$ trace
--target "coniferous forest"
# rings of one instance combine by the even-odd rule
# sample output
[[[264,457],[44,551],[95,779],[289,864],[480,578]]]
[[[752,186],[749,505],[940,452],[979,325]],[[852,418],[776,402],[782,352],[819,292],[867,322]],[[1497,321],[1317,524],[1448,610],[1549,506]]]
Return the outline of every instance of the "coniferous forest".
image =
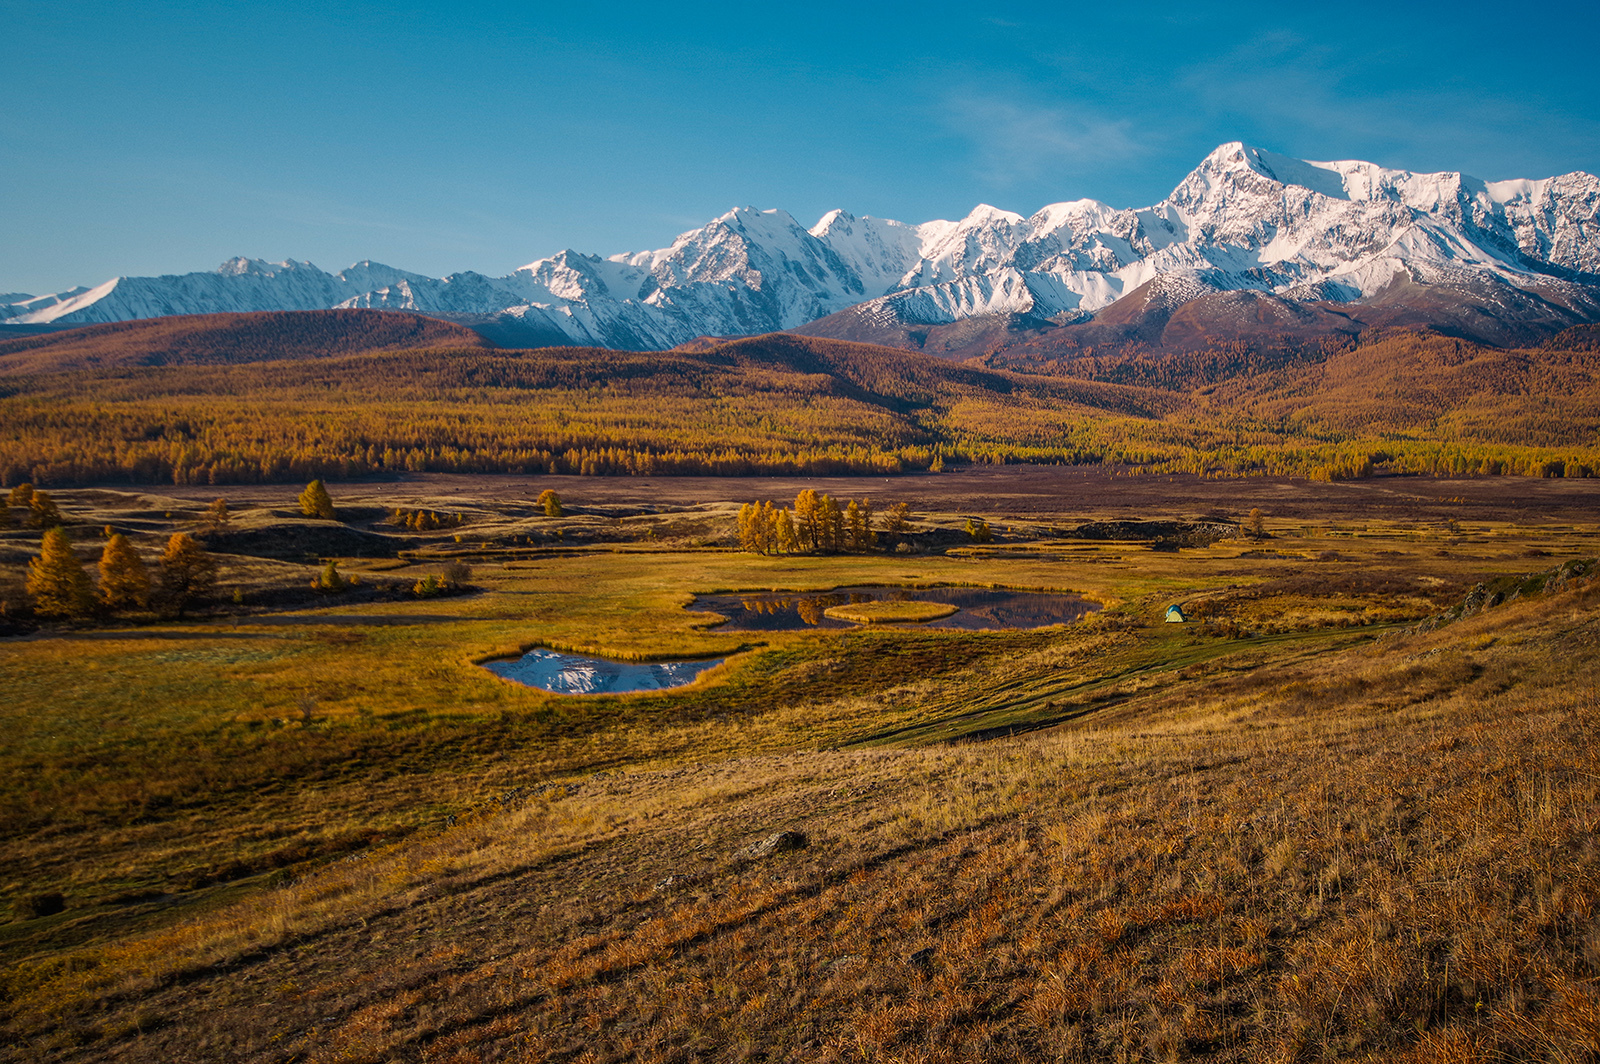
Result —
[[[1600,355],[1586,330],[1572,330],[1536,350],[1504,350],[1428,333],[1404,332],[1259,356],[1228,350],[1170,355],[1122,349],[1000,368],[845,342],[776,335],[665,353],[564,348],[515,351],[465,345],[457,327],[373,330],[327,345],[329,323],[314,315],[282,315],[277,338],[266,324],[246,336],[230,317],[159,320],[0,343],[0,485],[275,483],[411,472],[623,475],[886,474],[958,463],[1103,465],[1136,473],[1267,474],[1339,481],[1385,472],[1584,478],[1599,469]],[[222,354],[198,357],[210,332],[223,333]]]

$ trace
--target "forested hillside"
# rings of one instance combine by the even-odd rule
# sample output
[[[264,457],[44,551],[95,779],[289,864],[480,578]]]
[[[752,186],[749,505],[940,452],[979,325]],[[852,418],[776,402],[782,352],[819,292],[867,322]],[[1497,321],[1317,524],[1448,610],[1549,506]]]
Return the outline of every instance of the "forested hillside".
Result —
[[[355,311],[159,320],[102,327],[0,344],[0,484],[273,482],[416,471],[586,475],[896,473],[960,462],[1101,464],[1136,473],[1269,474],[1340,480],[1383,471],[1586,477],[1600,467],[1600,355],[1588,334],[1571,333],[1540,349],[1506,350],[1427,333],[1397,331],[1361,340],[1267,351],[1238,347],[1162,357],[1125,350],[1008,366],[953,362],[903,350],[781,334],[667,352],[621,352],[590,348],[492,349],[465,329],[415,316]]]

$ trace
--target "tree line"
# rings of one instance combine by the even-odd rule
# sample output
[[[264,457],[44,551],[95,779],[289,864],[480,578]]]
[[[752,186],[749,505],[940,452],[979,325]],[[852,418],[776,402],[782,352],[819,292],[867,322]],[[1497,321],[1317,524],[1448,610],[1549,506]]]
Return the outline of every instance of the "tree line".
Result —
[[[1587,383],[1598,362],[1585,352],[1500,353],[1438,338],[1401,338],[1337,354],[1352,371],[1330,384],[1321,362],[1227,350],[1163,367],[1221,383],[1194,394],[1073,379],[1023,376],[881,352],[843,353],[818,343],[763,340],[728,344],[709,353],[411,351],[291,362],[133,368],[112,376],[84,372],[9,378],[0,403],[0,487],[104,482],[197,484],[274,483],[410,472],[657,476],[661,475],[770,476],[883,475],[970,463],[1078,465],[1148,474],[1273,475],[1340,481],[1391,472],[1455,475],[1592,476],[1600,467],[1600,388]],[[1391,355],[1410,368],[1379,394],[1361,383]]]

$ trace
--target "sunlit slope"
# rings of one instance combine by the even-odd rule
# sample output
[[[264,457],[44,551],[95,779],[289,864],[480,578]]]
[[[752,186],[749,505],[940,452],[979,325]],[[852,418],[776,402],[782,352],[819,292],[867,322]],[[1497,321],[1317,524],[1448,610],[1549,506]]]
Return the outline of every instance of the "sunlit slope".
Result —
[[[757,1044],[770,1059],[1098,1060],[1113,1059],[1589,1060],[1600,1010],[1593,965],[1597,760],[1595,587],[1577,579],[1448,625],[1369,638],[1218,641],[1157,626],[1044,636],[905,688],[877,689],[872,654],[796,662],[772,681],[827,683],[841,663],[863,684],[803,713],[785,699],[760,699],[756,711],[647,722],[645,741],[682,740],[676,757],[540,782],[536,744],[496,762],[497,785],[478,805],[387,845],[179,922],[14,965],[4,1021],[24,1060],[166,1060],[206,1053],[238,1060],[589,1059],[600,1061],[728,1059]],[[885,714],[927,685],[990,691],[1001,672],[1043,680],[1061,671],[1127,663],[1130,649],[1151,639],[1213,653],[1111,678],[1103,697],[1065,696],[1066,723],[1015,739],[882,749],[838,740],[771,749],[772,727],[804,729]],[[804,834],[802,849],[752,859],[749,845],[782,829]]]

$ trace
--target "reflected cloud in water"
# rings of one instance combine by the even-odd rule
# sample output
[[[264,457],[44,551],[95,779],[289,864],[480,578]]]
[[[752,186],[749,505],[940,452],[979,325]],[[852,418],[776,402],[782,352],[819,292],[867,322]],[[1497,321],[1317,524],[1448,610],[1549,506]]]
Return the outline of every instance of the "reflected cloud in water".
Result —
[[[921,623],[917,627],[972,630],[1032,628],[1075,622],[1100,606],[1071,593],[957,587],[912,588],[872,585],[837,588],[826,592],[763,592],[700,596],[690,605],[690,610],[719,613],[730,619],[717,629],[725,631],[774,631],[857,627],[850,622],[827,617],[824,612],[833,606],[878,601],[920,601],[944,603],[958,607],[959,611],[945,618]]]
[[[626,693],[669,689],[689,684],[702,672],[720,663],[725,659],[655,662],[623,662],[581,655],[567,654],[544,649],[534,649],[517,659],[485,662],[483,667],[498,676],[525,685],[560,694]]]

